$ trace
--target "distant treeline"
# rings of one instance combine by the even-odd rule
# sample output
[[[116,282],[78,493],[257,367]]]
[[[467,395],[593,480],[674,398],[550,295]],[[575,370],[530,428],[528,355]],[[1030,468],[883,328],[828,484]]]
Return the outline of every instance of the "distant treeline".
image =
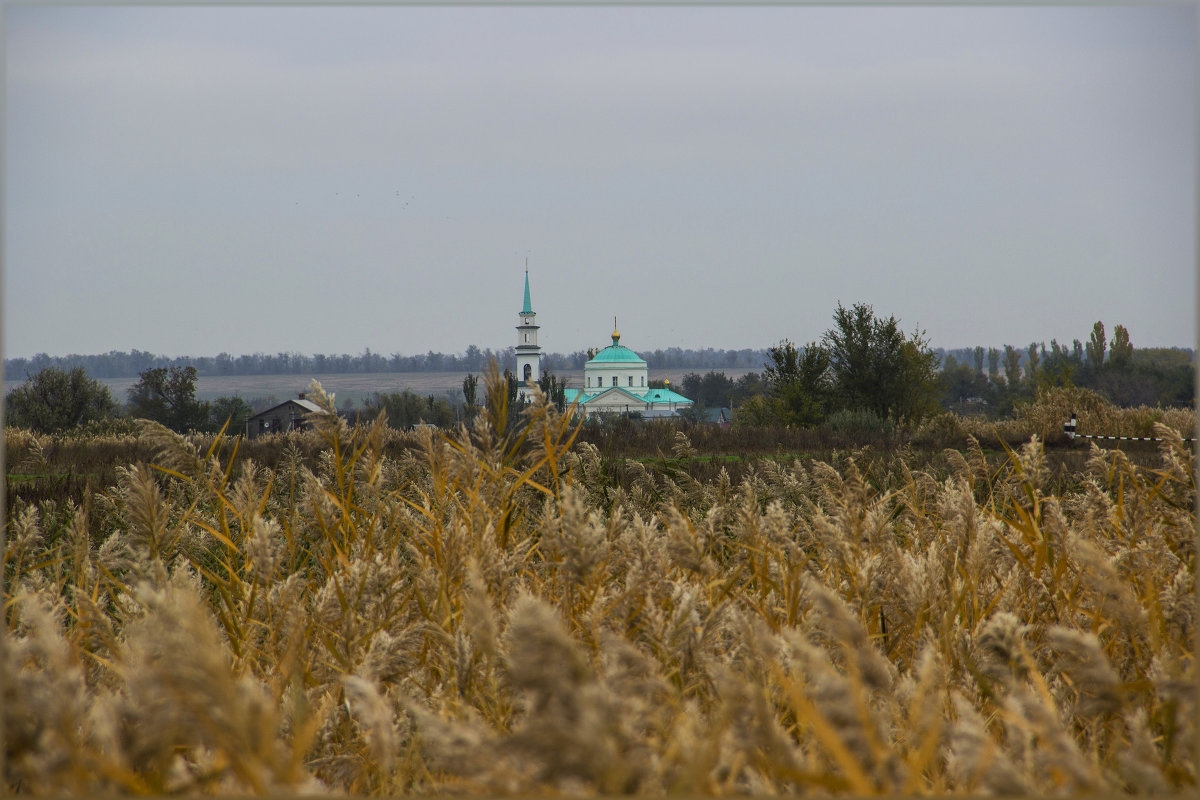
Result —
[[[7,382],[20,382],[48,367],[65,370],[81,367],[93,378],[134,378],[151,368],[194,367],[198,376],[373,373],[394,372],[482,372],[493,357],[502,367],[514,361],[514,349],[510,347],[499,350],[485,349],[472,345],[462,354],[429,353],[413,355],[385,355],[366,349],[361,354],[311,355],[291,353],[202,356],[171,357],[135,349],[128,352],[112,351],[104,354],[53,356],[42,353],[30,358],[4,359],[4,375]],[[767,357],[766,349],[729,350],[709,348],[697,349],[673,347],[638,353],[656,369],[761,369]],[[551,371],[582,370],[589,357],[585,350],[567,354],[543,353],[542,369]]]
[[[225,353],[214,356],[188,356],[172,357],[134,349],[127,352],[113,351],[104,354],[52,356],[42,353],[30,358],[4,359],[4,375],[6,382],[20,382],[47,367],[65,370],[81,367],[93,378],[134,378],[150,368],[195,366],[198,376],[235,375],[326,374],[404,372],[482,372],[492,357],[503,367],[514,360],[514,348],[482,349],[472,345],[462,354],[429,353],[412,355],[392,354],[387,356],[367,349],[358,355],[342,354],[258,353],[235,356]],[[767,349],[672,348],[638,352],[652,367],[671,370],[698,369],[736,370],[761,370],[769,359]],[[586,351],[567,353],[543,353],[543,371],[582,370],[589,357]],[[1138,362],[1148,357],[1169,361],[1178,366],[1189,365],[1195,360],[1191,348],[1155,348],[1137,352]],[[982,348],[933,349],[945,367],[947,355],[959,363],[972,363],[984,352]],[[1024,350],[1017,349],[1018,364],[1024,369],[1028,358]]]
[[[1195,353],[1191,348],[1135,348],[1125,327],[1117,324],[1109,340],[1103,322],[1097,321],[1087,341],[1076,339],[1068,346],[1051,339],[1049,347],[1043,342],[1034,342],[1024,348],[964,348],[943,352],[941,360],[942,405],[950,410],[961,410],[962,405],[982,400],[991,405],[993,413],[1008,414],[1015,402],[1030,400],[1038,387],[1072,386],[1096,391],[1108,401],[1120,407],[1149,406],[1189,406],[1195,403],[1196,372]]]

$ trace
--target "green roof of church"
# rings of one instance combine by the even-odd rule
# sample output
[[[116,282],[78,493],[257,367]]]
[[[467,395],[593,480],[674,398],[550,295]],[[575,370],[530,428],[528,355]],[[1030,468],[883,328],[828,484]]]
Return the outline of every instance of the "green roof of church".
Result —
[[[535,313],[532,311],[531,304],[528,270],[526,270],[524,294],[524,304],[521,314],[530,314]]]
[[[637,355],[637,353],[626,347],[618,344],[614,344],[603,349],[592,358],[588,363],[628,363],[645,364],[646,362]]]
[[[598,396],[607,392],[614,392],[627,395],[639,403],[654,405],[669,404],[693,404],[693,401],[669,389],[649,389],[645,395],[639,395],[624,387],[599,387],[593,390],[587,390],[575,388],[566,388],[564,392],[565,402],[570,403],[577,402],[586,403]]]
[[[643,398],[645,402],[652,403],[692,403],[692,400],[677,393],[672,390],[663,388],[664,389],[649,389]]]
[[[619,344],[620,334],[616,327],[616,320],[614,316],[614,330],[612,334],[612,345],[603,349],[587,362],[588,364],[605,363],[616,363],[645,364],[646,362],[630,349]]]

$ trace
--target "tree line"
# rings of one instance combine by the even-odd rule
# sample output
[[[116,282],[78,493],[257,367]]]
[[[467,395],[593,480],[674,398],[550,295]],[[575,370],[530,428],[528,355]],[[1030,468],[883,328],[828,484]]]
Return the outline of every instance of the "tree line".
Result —
[[[189,366],[151,367],[142,372],[137,383],[129,388],[125,403],[118,403],[107,386],[87,374],[83,367],[77,366],[66,370],[55,367],[45,367],[8,393],[5,402],[6,425],[48,433],[91,427],[111,427],[112,422],[124,419],[150,419],[177,431],[217,431],[228,423],[231,433],[240,433],[254,410],[244,399],[236,396],[222,397],[212,401],[200,401],[195,397],[196,368]]]
[[[736,418],[743,425],[781,425],[795,427],[814,427],[839,414],[855,414],[886,421],[919,420],[938,412],[937,387],[939,358],[922,330],[904,333],[896,316],[879,316],[871,305],[859,303],[848,308],[838,304],[833,316],[834,324],[819,339],[800,347],[786,338],[769,349],[761,378],[761,391],[743,400]],[[742,382],[749,388],[751,376],[743,376]]]
[[[1094,390],[1116,406],[1184,406],[1193,404],[1195,399],[1195,358],[1192,350],[1184,348],[1135,348],[1127,328],[1115,324],[1110,340],[1103,321],[1096,321],[1086,341],[1075,339],[1069,347],[1056,341],[1031,343],[1025,347],[975,348],[947,353],[943,361],[941,376],[941,400],[944,407],[959,410],[966,404],[987,405],[996,416],[1010,413],[1014,404],[1032,399],[1039,388],[1073,386]]]
[[[215,432],[226,426],[231,434],[243,433],[248,418],[276,403],[271,401],[257,410],[239,396],[220,397],[212,401],[200,401],[194,393],[198,372],[191,366],[148,367],[128,391],[125,403],[117,403],[108,387],[87,375],[82,366],[64,370],[53,367],[44,368],[6,395],[6,425],[49,433],[90,428],[100,430],[136,419],[149,419],[176,431]],[[478,376],[470,373],[463,382],[463,398],[456,403],[451,395],[421,395],[409,390],[388,393],[375,392],[358,407],[345,403],[338,412],[352,422],[371,422],[382,413],[390,426],[404,431],[423,424],[446,428],[460,421],[470,421],[479,410],[477,394]],[[565,385],[553,372],[545,371],[538,382],[543,393],[561,410],[565,407]],[[515,422],[526,403],[518,396],[519,382],[509,370],[504,370],[509,416]]]
[[[1071,346],[1036,341],[1026,346],[978,347],[947,351],[929,348],[922,333],[902,334],[894,317],[878,318],[870,306],[858,304],[847,310],[839,304],[832,327],[821,339],[801,348],[786,340],[769,349],[763,372],[748,372],[735,381],[719,371],[683,375],[682,393],[697,403],[690,415],[699,419],[707,407],[736,408],[742,424],[780,424],[808,427],[829,422],[875,426],[904,419],[917,420],[942,410],[999,417],[1011,415],[1016,404],[1033,400],[1039,387],[1072,386],[1093,390],[1116,406],[1189,406],[1195,401],[1195,358],[1192,350],[1184,348],[1135,348],[1126,327],[1117,324],[1109,341],[1103,321],[1096,322],[1087,341],[1074,340]]]
[[[761,353],[761,371],[748,371],[735,380],[718,369],[684,374],[680,390],[695,403],[684,415],[698,422],[711,407],[734,408],[740,425],[880,427],[918,421],[945,410],[1001,417],[1012,413],[1015,404],[1032,400],[1040,387],[1073,386],[1092,389],[1117,406],[1193,404],[1196,370],[1192,351],[1180,348],[1135,349],[1126,327],[1116,324],[1110,341],[1103,321],[1096,322],[1087,341],[1074,340],[1071,346],[1034,342],[1025,347],[967,348],[948,352],[931,347],[923,330],[905,334],[895,316],[883,317],[866,303],[845,307],[838,303],[831,326],[821,338],[799,347],[787,339],[761,351],[660,350],[645,354],[658,366],[658,353],[675,351],[675,364],[724,358],[741,363],[749,353]],[[67,368],[44,366],[6,396],[6,424],[46,432],[69,430],[123,417],[152,419],[176,430],[216,431],[228,422],[231,432],[240,432],[255,409],[240,397],[223,397],[207,403],[195,398],[195,382],[201,371],[192,363],[144,367],[122,405],[81,364]],[[462,398],[422,396],[412,392],[376,393],[358,410],[344,407],[343,412],[357,421],[384,413],[393,427],[408,428],[420,423],[447,427],[476,413],[478,377],[471,371],[463,382]],[[553,360],[543,359],[542,391],[561,408],[564,385],[554,373]],[[510,412],[520,412],[516,378],[506,372]],[[480,372],[501,361],[493,351],[469,352],[473,365],[485,356]],[[588,356],[583,353],[569,363],[579,369]]]
[[[12,382],[22,380],[46,368],[68,371],[80,366],[90,376],[102,379],[135,377],[152,368],[193,367],[199,377],[297,374],[306,375],[399,372],[482,372],[492,359],[501,364],[511,363],[516,350],[511,347],[494,350],[471,345],[462,355],[433,352],[411,355],[377,353],[367,348],[360,354],[323,354],[309,355],[291,352],[233,355],[169,357],[135,349],[128,352],[112,351],[104,354],[53,356],[43,353],[27,358],[6,359],[4,363],[5,381]],[[639,352],[652,364],[667,369],[695,369],[699,368],[744,369],[761,367],[765,350],[672,347]],[[590,356],[586,349],[569,353],[542,353],[542,368],[548,370],[581,370]]]

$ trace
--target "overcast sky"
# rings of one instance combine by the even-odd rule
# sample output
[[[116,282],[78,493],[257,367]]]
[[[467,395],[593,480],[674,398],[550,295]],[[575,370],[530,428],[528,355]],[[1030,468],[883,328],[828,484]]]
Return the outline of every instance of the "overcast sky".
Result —
[[[527,259],[543,348],[560,353],[607,344],[614,314],[628,346],[745,348],[820,338],[837,304],[868,303],[944,347],[1086,339],[1095,320],[1127,326],[1134,346],[1193,346],[1196,332],[1197,28],[1194,4],[1162,7],[351,7],[153,7],[5,6],[4,345],[6,357],[138,349],[175,356],[267,352],[404,354],[513,346]]]

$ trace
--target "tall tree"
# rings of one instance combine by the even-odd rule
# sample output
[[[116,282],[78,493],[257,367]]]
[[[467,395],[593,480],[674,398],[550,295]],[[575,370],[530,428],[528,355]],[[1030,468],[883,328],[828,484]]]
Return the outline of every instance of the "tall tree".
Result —
[[[983,390],[979,384],[984,380],[967,364],[960,364],[948,354],[945,359],[939,377],[939,384],[943,402],[948,405],[958,403],[975,396],[982,396]]]
[[[1091,336],[1085,346],[1086,358],[1088,367],[1093,370],[1099,370],[1103,365],[1107,347],[1105,329],[1102,321],[1098,321],[1094,324]]]
[[[702,376],[697,373],[687,373],[682,380],[682,393],[694,402],[696,406],[705,408],[724,407],[729,405],[735,389],[735,382],[722,372],[711,370]]]
[[[985,349],[981,346],[975,346],[973,350],[974,364],[976,375],[982,375],[984,370],[984,366]]]
[[[506,385],[508,420],[510,424],[516,422],[527,404],[525,397],[520,394],[520,382],[515,374],[507,368],[504,371],[504,380]]]
[[[1000,350],[991,346],[988,350],[988,375],[994,383],[999,375]]]
[[[48,367],[27,378],[25,383],[11,391],[6,398],[6,425],[25,428],[44,433],[58,432],[110,417],[116,412],[116,406],[107,387],[87,375],[83,367],[76,367],[68,371]]]
[[[939,392],[938,375],[939,357],[929,346],[928,340],[923,333],[915,332],[905,339],[901,346],[897,385],[893,389],[893,397],[889,402],[888,417],[918,421],[938,413],[938,397]]]
[[[733,401],[736,406],[752,397],[763,395],[767,392],[767,387],[760,373],[754,372],[748,372],[740,377],[735,384],[733,392]]]
[[[1055,338],[1051,340],[1049,354],[1043,347],[1041,365],[1038,377],[1038,385],[1043,386],[1072,386],[1075,367],[1070,353],[1065,346],[1059,345]]]
[[[205,429],[209,421],[209,404],[197,401],[195,397],[196,369],[192,366],[154,367],[143,371],[138,382],[128,390],[130,416],[157,421],[167,427],[180,432]]]
[[[799,350],[790,340],[784,339],[779,344],[769,348],[768,353],[770,360],[764,364],[763,379],[772,391],[782,385],[799,380]]]
[[[1132,361],[1133,349],[1127,329],[1121,325],[1117,325],[1114,329],[1113,339],[1110,348],[1109,360],[1112,367],[1118,370],[1126,369]]]
[[[478,377],[470,373],[464,378],[463,385],[463,392],[464,398],[469,414],[473,412],[476,404]]]
[[[1010,391],[1014,391],[1020,386],[1021,380],[1021,359],[1020,352],[1012,346],[1006,344],[1004,347],[1004,355],[1003,362],[1006,382]]]
[[[463,359],[465,367],[472,370],[480,369],[485,365],[485,358],[483,353],[477,345],[472,344],[468,346]]]
[[[1035,385],[1039,362],[1038,343],[1034,342],[1029,345],[1027,351],[1027,359],[1025,365],[1026,379],[1030,386]]]
[[[886,362],[898,360],[900,339],[898,327],[893,319],[890,328],[883,330],[876,320],[872,306],[858,303],[848,310],[839,303],[834,315],[835,327],[824,333],[824,342],[830,351],[833,376],[842,404],[849,408],[872,410],[882,417],[886,415],[886,410],[879,401],[891,377],[879,368]]]
[[[227,434],[236,435],[245,432],[246,421],[253,415],[254,411],[250,404],[238,396],[224,396],[216,399],[210,404],[210,413],[209,428],[218,432],[228,421]]]
[[[910,338],[903,334],[895,317],[877,318],[871,305],[856,304],[848,310],[839,303],[834,315],[835,326],[824,334],[823,342],[828,350],[835,393],[842,405],[851,410],[869,410],[880,418],[901,417],[919,419],[936,412],[938,355],[930,348],[923,332],[914,332]]]
[[[830,355],[827,348],[813,341],[802,350],[786,339],[768,350],[770,361],[765,363],[763,376],[773,407],[776,419],[786,425],[807,427],[821,423],[829,410],[831,384]]]
[[[555,374],[548,370],[541,374],[538,380],[538,384],[541,391],[546,396],[547,400],[555,406],[557,410],[561,412],[565,409],[565,382],[560,382]]]

